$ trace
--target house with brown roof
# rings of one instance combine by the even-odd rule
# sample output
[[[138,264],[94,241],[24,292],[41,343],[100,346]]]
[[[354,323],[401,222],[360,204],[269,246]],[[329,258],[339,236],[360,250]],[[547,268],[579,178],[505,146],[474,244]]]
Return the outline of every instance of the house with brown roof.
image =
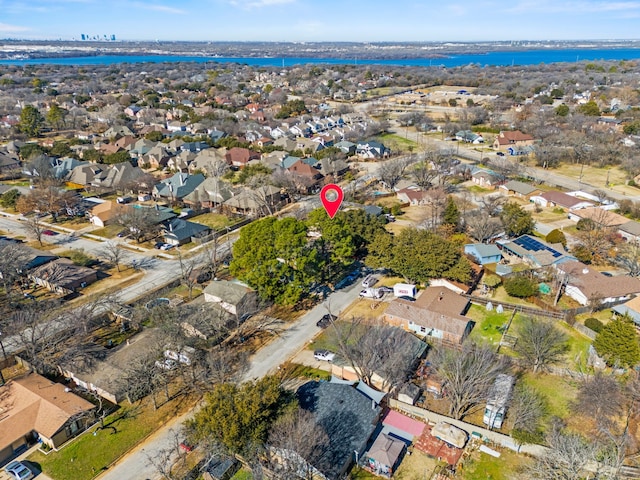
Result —
[[[64,385],[53,382],[35,373],[31,373],[24,377],[13,379],[0,387],[0,464],[40,439],[45,444],[54,449],[85,430],[91,423],[95,405],[69,391]]]
[[[640,294],[640,279],[624,275],[609,277],[578,261],[569,261],[556,265],[556,269],[566,276],[565,294],[582,305],[594,305],[610,303],[620,303],[628,300],[634,295]]]
[[[474,322],[465,316],[470,306],[469,300],[444,287],[427,287],[415,301],[411,301],[400,298],[393,300],[385,312],[384,317],[385,321],[392,325],[401,327],[422,337],[428,337],[447,343],[458,344],[462,343],[472,330]]]
[[[106,225],[114,223],[117,218],[117,216],[123,213],[123,207],[120,205],[112,201],[105,201],[105,202],[98,204],[89,211],[89,219],[92,224],[101,227],[105,227]]]
[[[570,211],[593,207],[593,203],[589,201],[581,199],[581,198],[557,191],[548,191],[542,193],[539,195],[534,195],[530,197],[530,201],[542,207],[560,207],[567,211]]]
[[[37,284],[44,287],[53,292],[65,295],[70,294],[97,281],[97,271],[90,268],[76,265],[68,259],[64,258],[60,258],[32,270],[27,276]]]
[[[619,227],[629,222],[629,219],[613,212],[599,207],[592,207],[586,208],[569,213],[568,218],[577,222],[581,220],[590,220],[599,226],[608,228]]]
[[[496,137],[493,144],[493,148],[497,150],[505,150],[511,146],[515,146],[520,147],[533,145],[534,139],[531,135],[525,134],[518,130],[513,131],[501,131]]]
[[[412,206],[422,205],[426,205],[428,202],[428,196],[426,192],[420,189],[416,188],[404,188],[396,192],[397,199],[404,204],[408,204]]]
[[[227,163],[233,167],[240,168],[244,168],[248,164],[250,160],[259,160],[261,156],[260,153],[241,147],[231,147],[226,153],[226,159]]]

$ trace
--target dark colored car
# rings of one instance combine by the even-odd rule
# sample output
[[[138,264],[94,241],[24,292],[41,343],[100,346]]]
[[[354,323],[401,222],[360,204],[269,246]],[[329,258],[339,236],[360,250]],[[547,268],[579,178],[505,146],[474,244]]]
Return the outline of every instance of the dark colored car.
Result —
[[[43,229],[42,234],[48,236],[53,236],[57,234],[57,233],[51,230],[44,230]]]
[[[320,328],[327,328],[331,323],[333,321],[337,320],[337,316],[328,314],[326,314],[315,324]]]

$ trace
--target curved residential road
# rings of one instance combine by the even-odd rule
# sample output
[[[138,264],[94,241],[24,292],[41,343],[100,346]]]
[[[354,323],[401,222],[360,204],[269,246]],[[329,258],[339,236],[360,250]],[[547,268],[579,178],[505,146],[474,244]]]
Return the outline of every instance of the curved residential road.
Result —
[[[322,303],[318,305],[292,324],[277,337],[258,351],[251,359],[249,368],[242,378],[242,382],[259,378],[277,370],[279,366],[304,348],[321,331],[315,324],[330,309],[332,314],[337,314],[341,312],[357,298],[361,288],[359,280],[356,283],[344,289],[334,292]],[[174,449],[176,444],[175,439],[179,433],[182,425],[186,419],[191,418],[198,407],[190,412],[171,421],[134,449],[121,460],[97,478],[101,480],[156,480],[162,478],[149,459],[154,458],[159,458],[166,452]]]

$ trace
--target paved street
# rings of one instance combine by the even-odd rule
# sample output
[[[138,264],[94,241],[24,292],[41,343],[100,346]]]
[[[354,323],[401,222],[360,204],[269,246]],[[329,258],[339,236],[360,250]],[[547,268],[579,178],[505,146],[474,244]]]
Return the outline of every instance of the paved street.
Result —
[[[258,351],[251,359],[250,367],[243,377],[243,381],[259,378],[277,370],[278,366],[293,356],[307,345],[321,330],[315,324],[330,308],[332,313],[336,314],[342,311],[357,298],[361,287],[359,278],[353,285],[333,293],[323,303],[318,305],[294,323],[278,337]],[[162,477],[149,462],[149,458],[157,458],[161,452],[173,447],[175,436],[183,422],[192,416],[193,412],[189,413],[167,424],[148,439],[129,453],[125,458],[99,477],[102,480],[136,480],[147,479],[154,480]]]

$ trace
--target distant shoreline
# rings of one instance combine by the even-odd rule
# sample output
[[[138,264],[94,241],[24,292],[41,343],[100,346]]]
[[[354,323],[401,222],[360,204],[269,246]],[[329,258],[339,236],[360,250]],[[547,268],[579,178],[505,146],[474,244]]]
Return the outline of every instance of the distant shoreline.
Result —
[[[519,66],[540,64],[606,61],[640,60],[640,45],[638,48],[526,49],[501,51],[471,52],[459,54],[431,53],[416,57],[408,55],[396,56],[387,55],[383,58],[375,58],[360,56],[292,56],[285,53],[279,56],[211,56],[191,54],[151,52],[89,51],[59,52],[29,52],[11,53],[4,51],[0,52],[0,65],[65,65],[70,66],[93,65],[109,65],[127,63],[141,64],[146,63],[231,63],[244,64],[257,67],[291,67],[297,65],[324,64],[337,65],[377,65],[407,67],[443,67],[450,68],[474,64],[482,66]]]
[[[389,42],[367,43],[341,42],[293,43],[285,42],[144,42],[126,41],[122,42],[70,41],[34,41],[0,40],[0,60],[43,60],[59,58],[78,58],[116,56],[121,57],[180,57],[207,58],[210,62],[217,58],[228,59],[312,59],[314,64],[324,59],[333,64],[340,60],[344,63],[371,63],[375,61],[408,61],[448,59],[456,57],[477,56],[480,64],[483,57],[497,54],[519,56],[528,52],[573,52],[574,59],[584,53],[587,60],[594,57],[594,52],[626,51],[639,59],[640,40],[584,41],[558,41],[480,42],[476,43],[464,42]]]

